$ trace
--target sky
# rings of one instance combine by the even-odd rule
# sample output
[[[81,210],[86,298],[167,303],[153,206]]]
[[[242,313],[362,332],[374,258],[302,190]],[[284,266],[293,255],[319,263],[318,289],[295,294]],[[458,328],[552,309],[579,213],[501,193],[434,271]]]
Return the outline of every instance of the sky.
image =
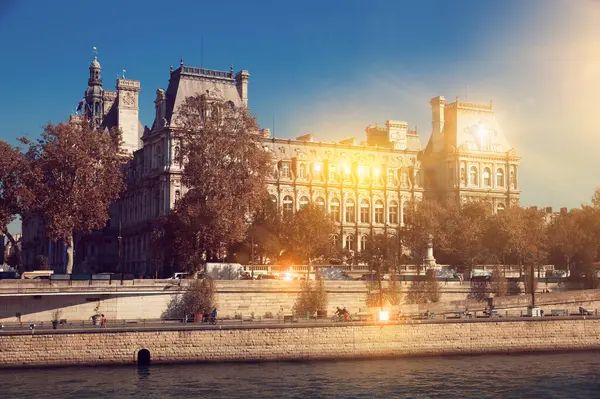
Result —
[[[352,1],[193,1],[181,3],[146,1],[53,2],[0,0],[0,118],[0,138],[15,144],[18,136],[36,137],[45,123],[65,121],[83,97],[94,45],[103,68],[104,88],[113,89],[115,80],[126,68],[125,77],[141,81],[140,118],[144,126],[153,124],[155,89],[168,87],[169,65],[177,66],[182,56],[186,65],[223,70],[250,70],[249,105],[262,127],[271,129],[276,137],[292,138],[312,132],[318,141],[335,141],[348,137],[363,138],[365,127],[391,119],[403,120],[418,128],[423,147],[431,134],[430,98],[437,96],[492,104],[509,142],[521,157],[520,172],[521,205],[575,207],[588,202],[595,188],[600,185],[600,158],[593,153],[600,144],[599,98],[600,94],[600,0],[560,0]]]

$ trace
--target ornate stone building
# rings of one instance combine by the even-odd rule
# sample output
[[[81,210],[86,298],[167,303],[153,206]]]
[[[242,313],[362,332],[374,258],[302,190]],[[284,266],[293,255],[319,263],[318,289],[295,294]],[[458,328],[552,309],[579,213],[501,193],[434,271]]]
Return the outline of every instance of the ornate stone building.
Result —
[[[494,114],[492,104],[488,105],[462,102],[457,98],[455,102],[446,105],[445,97],[434,97],[430,102],[432,111],[432,133],[423,155],[426,191],[429,196],[447,200],[457,205],[466,201],[480,199],[487,201],[494,212],[500,211],[519,202],[518,171],[519,159],[514,148],[510,146]]]
[[[335,240],[340,247],[353,251],[364,250],[369,234],[389,234],[404,223],[407,203],[412,199],[419,200],[426,196],[436,196],[458,203],[473,198],[486,198],[496,211],[518,202],[517,171],[519,159],[507,143],[490,106],[460,102],[446,104],[443,96],[432,99],[433,130],[426,148],[422,149],[417,131],[409,129],[405,121],[388,120],[384,126],[370,126],[366,128],[366,140],[359,142],[353,138],[335,142],[316,142],[310,134],[293,139],[273,138],[265,128],[264,148],[272,152],[275,162],[267,183],[270,197],[283,213],[293,213],[311,201],[331,213],[339,227]],[[177,199],[186,192],[181,183],[180,139],[177,133],[177,109],[187,96],[204,95],[208,107],[216,99],[229,102],[236,106],[248,106],[248,71],[218,71],[187,66],[181,61],[178,69],[171,68],[167,89],[156,89],[155,115],[152,127],[142,127],[138,120],[138,104],[139,80],[117,79],[115,91],[103,90],[100,63],[95,57],[91,64],[83,116],[91,120],[99,127],[120,127],[124,133],[124,147],[131,157],[126,164],[127,191],[110,208],[111,219],[103,230],[77,238],[75,248],[75,270],[83,272],[96,271],[118,271],[154,274],[160,272],[152,261],[151,240],[152,224],[158,218],[169,213]],[[24,222],[23,232],[40,230],[29,222]],[[52,255],[57,246],[43,247],[38,248]],[[64,263],[64,251],[57,251],[57,258]],[[24,243],[25,253],[31,247]],[[38,254],[31,251],[30,260]]]
[[[351,251],[364,250],[369,234],[390,234],[403,223],[406,205],[410,199],[421,199],[423,195],[422,176],[417,159],[421,150],[421,145],[416,131],[409,130],[406,122],[388,120],[384,127],[367,127],[366,141],[358,144],[354,138],[335,143],[314,142],[312,135],[306,135],[293,140],[271,138],[265,141],[265,145],[273,154],[276,161],[273,172],[268,181],[268,189],[271,199],[276,202],[283,213],[293,213],[311,201],[328,211],[339,226],[339,232],[334,239],[338,245]]]

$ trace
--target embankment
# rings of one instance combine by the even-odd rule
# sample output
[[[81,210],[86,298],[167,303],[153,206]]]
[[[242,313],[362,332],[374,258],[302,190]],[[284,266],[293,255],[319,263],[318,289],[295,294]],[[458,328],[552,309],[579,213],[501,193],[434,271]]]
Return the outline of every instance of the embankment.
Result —
[[[252,328],[228,328],[142,331],[96,330],[78,333],[68,332],[12,335],[0,334],[0,367],[54,366],[69,365],[100,365],[135,364],[139,358],[149,357],[153,363],[295,360],[335,359],[404,356],[413,356],[497,353],[579,350],[600,350],[600,319],[558,320],[539,319],[523,321],[488,321],[371,325],[356,325],[332,324],[315,327],[307,327],[302,325]]]

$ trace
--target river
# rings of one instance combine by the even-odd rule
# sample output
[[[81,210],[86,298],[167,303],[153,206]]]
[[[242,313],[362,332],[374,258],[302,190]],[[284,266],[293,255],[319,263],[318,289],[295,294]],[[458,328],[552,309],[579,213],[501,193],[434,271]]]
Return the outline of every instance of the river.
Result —
[[[135,398],[245,398],[466,398],[600,398],[600,352],[578,352],[555,354],[498,355],[332,361],[282,362],[243,364],[213,364],[153,365],[147,368],[129,367],[74,367],[47,369],[18,369],[1,371],[0,398]]]

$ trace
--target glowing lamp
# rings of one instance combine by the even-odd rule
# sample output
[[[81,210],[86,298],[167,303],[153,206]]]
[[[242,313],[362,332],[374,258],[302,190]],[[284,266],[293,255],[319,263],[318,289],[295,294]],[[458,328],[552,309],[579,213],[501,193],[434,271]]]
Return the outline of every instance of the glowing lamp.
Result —
[[[389,321],[389,312],[386,310],[381,310],[379,313],[379,321],[385,322]]]
[[[373,172],[375,176],[379,176],[380,172],[380,168],[378,167],[374,167]]]
[[[364,166],[359,166],[358,169],[358,174],[361,176],[363,176],[365,172],[365,170]]]
[[[314,171],[318,173],[321,171],[321,164],[319,163],[315,163],[313,167]]]

